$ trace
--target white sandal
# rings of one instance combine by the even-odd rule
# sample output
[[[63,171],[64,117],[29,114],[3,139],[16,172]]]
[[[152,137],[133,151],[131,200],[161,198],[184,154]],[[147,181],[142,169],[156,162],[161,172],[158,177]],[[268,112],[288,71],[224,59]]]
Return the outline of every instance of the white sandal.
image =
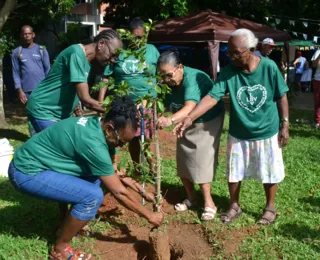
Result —
[[[217,210],[209,207],[205,207],[204,210],[204,211],[201,216],[201,220],[204,221],[209,221],[214,219],[217,212]]]
[[[179,203],[174,206],[175,210],[181,212],[185,211],[192,207],[193,206],[195,206],[189,201],[191,200],[186,199],[181,203]]]

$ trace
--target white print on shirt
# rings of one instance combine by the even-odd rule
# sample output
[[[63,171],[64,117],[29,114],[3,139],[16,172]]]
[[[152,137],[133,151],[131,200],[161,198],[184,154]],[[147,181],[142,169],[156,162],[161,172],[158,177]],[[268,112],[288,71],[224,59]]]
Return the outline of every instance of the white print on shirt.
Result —
[[[144,69],[147,67],[146,62],[144,62],[142,67],[140,63],[139,64],[139,60],[125,60],[122,65],[122,67],[123,71],[127,74],[133,74],[131,75],[139,74],[143,73]]]
[[[33,54],[33,56],[38,57],[39,57],[41,56],[37,54]]]
[[[81,125],[85,127],[88,120],[89,119],[85,117],[81,117],[78,121],[77,124]]]
[[[249,86],[244,86],[239,89],[237,93],[237,101],[241,107],[242,107],[252,113],[254,113],[262,107],[266,100],[267,96],[267,91],[265,87],[259,84],[251,87]]]

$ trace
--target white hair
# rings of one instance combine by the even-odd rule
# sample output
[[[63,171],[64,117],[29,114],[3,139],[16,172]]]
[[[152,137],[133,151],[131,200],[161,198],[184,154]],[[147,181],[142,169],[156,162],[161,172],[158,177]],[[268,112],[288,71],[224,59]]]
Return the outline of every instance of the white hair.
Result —
[[[235,31],[231,34],[231,38],[232,36],[243,37],[245,40],[245,42],[243,42],[244,46],[240,46],[250,49],[252,48],[256,48],[256,47],[258,43],[258,39],[255,36],[253,32],[247,29],[242,28]]]

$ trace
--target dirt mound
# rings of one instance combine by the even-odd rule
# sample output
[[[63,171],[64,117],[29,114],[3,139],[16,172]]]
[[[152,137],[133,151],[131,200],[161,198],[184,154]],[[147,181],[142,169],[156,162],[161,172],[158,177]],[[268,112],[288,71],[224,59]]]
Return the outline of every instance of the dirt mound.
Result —
[[[169,222],[166,227],[164,236],[156,236],[151,232],[152,226],[148,224],[135,214],[124,208],[109,194],[106,194],[103,206],[100,210],[100,216],[111,223],[116,228],[111,231],[101,234],[96,234],[95,250],[100,259],[107,260],[111,259],[136,260],[175,260],[182,259],[189,260],[207,259],[215,253],[209,244],[203,232],[201,225],[197,224],[182,224],[176,221]],[[176,193],[169,190],[165,197],[162,209],[164,213],[176,214],[173,208],[173,202],[178,201]],[[161,256],[166,256],[166,258],[154,258],[154,253],[153,248],[160,247],[158,254],[163,249]],[[132,191],[132,195],[141,200],[140,195]],[[146,206],[151,209],[153,205],[147,204]],[[169,243],[168,248],[161,246]],[[153,187],[147,187],[148,191]],[[169,251],[171,256],[168,259]]]
[[[152,247],[149,240],[150,226],[144,227],[131,226],[129,227],[120,226],[120,227],[111,231],[98,236],[95,245],[95,250],[100,259],[107,260],[120,259],[127,260],[153,260],[152,255]],[[179,259],[188,260],[192,260],[207,259],[214,255],[213,249],[211,248],[203,234],[201,226],[197,224],[193,225],[182,224],[180,225],[172,225],[169,223],[167,230],[169,241],[170,258],[163,258],[160,260],[175,260]],[[161,255],[168,255],[168,251]]]

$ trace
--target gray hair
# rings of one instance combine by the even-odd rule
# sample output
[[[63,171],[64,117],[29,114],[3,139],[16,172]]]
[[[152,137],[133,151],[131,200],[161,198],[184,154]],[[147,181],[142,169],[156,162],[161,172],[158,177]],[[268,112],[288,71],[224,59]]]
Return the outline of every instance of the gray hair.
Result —
[[[247,29],[242,28],[235,31],[231,34],[231,37],[235,36],[239,37],[243,37],[245,40],[245,42],[243,42],[244,46],[240,46],[250,49],[252,48],[256,48],[256,47],[258,43],[258,39],[255,36],[253,32]]]

